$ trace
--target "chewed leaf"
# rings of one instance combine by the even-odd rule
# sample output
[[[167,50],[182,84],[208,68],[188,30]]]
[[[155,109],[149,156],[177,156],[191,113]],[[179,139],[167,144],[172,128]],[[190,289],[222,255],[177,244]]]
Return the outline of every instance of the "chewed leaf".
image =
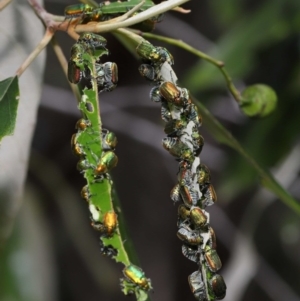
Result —
[[[14,134],[14,131],[16,122],[17,112],[19,101],[19,93],[18,76],[14,77],[10,77],[0,82],[0,140],[5,136]]]

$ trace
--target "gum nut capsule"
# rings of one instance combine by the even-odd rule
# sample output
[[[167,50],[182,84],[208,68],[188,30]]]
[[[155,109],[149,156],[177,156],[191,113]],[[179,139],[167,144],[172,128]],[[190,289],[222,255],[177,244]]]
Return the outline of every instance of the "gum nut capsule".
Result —
[[[150,280],[146,278],[144,272],[138,267],[132,264],[130,264],[130,265],[124,268],[123,271],[124,276],[130,281],[140,287],[145,290],[147,290],[151,289],[151,285]]]
[[[222,276],[217,274],[216,274],[209,280],[210,287],[214,295],[216,300],[220,300],[224,298],[226,295],[226,290],[227,288],[224,280]]]
[[[108,151],[101,157],[100,161],[96,167],[94,172],[95,172],[96,175],[101,175],[108,172],[117,165],[118,161],[118,158],[113,151]]]
[[[193,206],[190,211],[190,218],[192,223],[195,227],[196,228],[204,228],[207,224],[207,217],[204,213],[199,207]]]
[[[159,89],[161,96],[165,98],[168,102],[170,102],[177,106],[181,106],[185,103],[181,100],[180,94],[181,96],[181,92],[180,91],[173,83],[169,82],[163,82],[159,88]]]
[[[198,301],[202,301],[206,300],[206,295],[205,290],[206,292],[205,286],[202,279],[201,273],[198,271],[197,271],[188,276],[188,280],[190,287],[191,290],[195,297]]]
[[[208,246],[206,246],[205,251],[205,252],[204,256],[206,261],[207,267],[213,272],[217,272],[220,268],[221,270],[222,265],[221,261],[218,255],[216,250],[212,249]]]

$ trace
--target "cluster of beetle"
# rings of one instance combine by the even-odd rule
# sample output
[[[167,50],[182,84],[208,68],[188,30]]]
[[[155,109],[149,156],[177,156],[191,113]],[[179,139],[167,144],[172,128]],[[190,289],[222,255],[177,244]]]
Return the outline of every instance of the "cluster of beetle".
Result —
[[[201,118],[198,114],[196,106],[192,102],[187,89],[176,86],[177,79],[172,67],[174,63],[173,57],[166,48],[152,46],[150,43],[144,42],[137,47],[137,52],[142,59],[143,64],[139,68],[141,75],[155,84],[149,95],[151,100],[161,104],[161,119],[166,122],[164,131],[167,135],[162,142],[164,148],[179,161],[178,182],[171,191],[170,195],[172,200],[181,203],[178,207],[178,238],[183,241],[182,252],[185,257],[198,264],[199,268],[188,277],[189,285],[196,299],[200,301],[210,301],[224,298],[226,293],[226,286],[222,276],[216,273],[221,267],[221,262],[216,250],[216,237],[213,229],[209,224],[209,214],[205,210],[206,206],[213,205],[217,198],[211,182],[210,171],[205,165],[201,164],[199,158],[204,142],[203,138],[199,133],[198,129],[201,124]]]
[[[117,165],[118,159],[114,152],[117,143],[117,139],[114,133],[102,128],[102,132],[94,130],[91,121],[87,118],[80,118],[75,127],[77,131],[71,138],[71,147],[74,154],[80,158],[76,168],[82,173],[91,168],[94,174],[95,182],[101,181],[105,178],[110,179],[108,172]],[[118,80],[117,73],[117,64],[110,62],[101,64],[100,60],[100,56],[108,53],[106,47],[106,41],[102,36],[92,33],[83,33],[71,50],[71,56],[68,65],[68,78],[71,83],[80,84],[83,88],[92,89],[91,74],[88,64],[84,56],[86,53],[97,58],[95,68],[97,76],[96,79],[98,91],[110,91],[115,88]],[[109,211],[101,215],[100,210],[90,202],[91,193],[87,184],[81,190],[81,197],[86,200],[89,206],[93,228],[101,232],[101,237],[111,238],[116,232],[118,224],[117,215],[114,211]],[[125,291],[130,293],[140,289],[147,291],[151,289],[151,280],[146,278],[144,272],[138,267],[132,264],[130,264],[123,269],[125,279],[121,279],[121,285]],[[94,136],[100,134],[102,148],[102,154],[100,159],[95,156],[96,165],[88,161],[87,154],[87,146],[84,146],[78,142],[79,137],[84,134],[88,135],[92,142],[100,138]],[[105,246],[100,238],[101,254],[112,257],[118,255],[118,250],[110,246]]]
[[[78,4],[70,5],[66,7],[64,12],[66,19],[70,19],[80,17],[80,24],[85,24],[92,21],[96,22],[100,22],[107,21],[120,16],[124,14],[136,6],[141,4],[141,0],[129,0],[127,1],[118,1],[112,2],[108,1],[102,2],[96,6],[88,4]],[[160,14],[143,21],[137,25],[133,26],[143,31],[152,31],[157,23],[161,21],[164,15]],[[144,2],[134,14],[141,12],[150,8],[156,4],[150,0],[145,0]]]

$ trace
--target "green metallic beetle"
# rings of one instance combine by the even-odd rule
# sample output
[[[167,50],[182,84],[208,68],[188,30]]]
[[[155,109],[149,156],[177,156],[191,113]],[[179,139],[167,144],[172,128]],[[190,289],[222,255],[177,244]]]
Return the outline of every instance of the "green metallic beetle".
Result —
[[[226,294],[226,289],[227,289],[226,285],[222,276],[218,274],[215,274],[209,281],[209,287],[212,293],[215,300],[219,300],[224,298]]]
[[[75,126],[75,130],[76,129],[79,131],[84,131],[88,128],[91,127],[91,122],[89,120],[82,118],[78,120]]]
[[[200,258],[199,255],[198,246],[189,246],[185,244],[183,244],[182,247],[182,254],[188,259],[194,262],[199,263]]]
[[[91,225],[92,225],[93,228],[101,232],[107,237],[111,237],[113,236],[118,224],[117,215],[115,212],[111,211],[110,212],[106,212],[103,216],[103,218],[101,222],[95,222],[93,221]]]
[[[205,230],[207,227],[207,223],[208,219],[204,212],[198,207],[196,206],[192,206],[190,210],[190,219],[195,228],[197,229],[199,228]]]
[[[221,261],[215,249],[211,249],[208,245],[206,245],[204,253],[205,263],[211,272],[217,272],[220,268],[221,270],[222,265]]]
[[[169,151],[170,154],[182,160],[184,160],[191,164],[195,159],[193,152],[188,146],[179,139],[178,138],[166,137],[168,138],[163,138],[162,143],[164,148]]]
[[[141,268],[138,267],[132,264],[128,265],[130,266],[126,266],[123,270],[123,273],[127,280],[129,281],[140,288],[146,291],[152,289],[150,279],[146,278],[144,273]]]
[[[102,146],[103,150],[115,150],[116,146],[118,142],[117,138],[115,134],[115,133],[109,131],[105,129],[102,129]]]
[[[65,8],[65,15],[66,19],[76,18],[81,17],[80,23],[84,24],[93,21],[99,22],[106,21],[119,16],[127,12],[141,2],[138,0],[131,0],[129,1],[119,1],[111,2],[107,1],[100,3],[98,7],[95,7],[88,4],[78,4],[70,5]],[[156,23],[160,22],[162,19],[162,15],[158,15],[148,19],[134,26],[144,31],[152,31],[154,28]],[[139,8],[138,12],[141,12],[156,5],[152,1],[146,0],[144,4]]]
[[[76,133],[72,135],[71,142],[71,148],[74,154],[79,157],[84,157],[85,155],[85,153],[82,146],[77,142],[78,137],[78,133]]]
[[[104,154],[95,168],[94,171],[95,176],[101,176],[106,173],[108,172],[117,165],[118,161],[118,158],[113,151],[109,151],[105,153]]]
[[[177,232],[177,237],[185,243],[192,246],[197,246],[201,244],[203,240],[199,233],[196,231],[191,230],[188,226],[182,226]]]
[[[86,185],[84,186],[83,187],[81,191],[81,197],[89,203],[90,199],[90,195],[91,197],[88,185]]]
[[[188,277],[188,283],[189,281],[190,288],[195,297],[198,301],[206,301],[206,289],[200,271],[197,271],[193,273]]]

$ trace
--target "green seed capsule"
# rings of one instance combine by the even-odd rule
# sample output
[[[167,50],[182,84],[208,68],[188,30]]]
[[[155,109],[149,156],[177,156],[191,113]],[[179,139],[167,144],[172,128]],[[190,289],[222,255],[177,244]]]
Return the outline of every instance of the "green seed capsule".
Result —
[[[96,167],[94,171],[95,175],[98,176],[108,172],[117,165],[118,159],[118,158],[113,151],[108,151],[101,157],[100,161]]]
[[[209,284],[212,291],[214,295],[216,300],[219,300],[224,298],[226,294],[226,290],[227,288],[223,278],[221,275],[216,274],[209,280]]]
[[[197,271],[193,273],[188,277],[188,280],[190,287],[191,290],[194,295],[195,298],[199,301],[203,301],[207,300],[206,297],[206,291],[205,286],[202,279],[201,272],[199,271]]]
[[[221,270],[222,265],[221,261],[218,255],[216,250],[212,249],[208,246],[206,246],[205,249],[204,257],[205,257],[206,264],[210,271],[215,272],[217,272],[220,268]]]
[[[206,225],[207,227],[207,217],[202,210],[198,207],[192,207],[190,211],[190,217],[191,221],[195,227],[196,228],[201,228],[201,229],[205,228]]]
[[[132,264],[130,264],[130,265],[124,268],[123,271],[124,276],[131,282],[136,285],[145,290],[149,290],[152,288],[151,285],[150,279],[147,279],[145,276],[144,272],[138,267]]]
[[[202,243],[202,237],[197,232],[193,232],[190,228],[186,226],[187,227],[182,227],[178,230],[177,234],[178,238],[187,244],[190,245],[198,246],[199,245]]]
[[[181,93],[180,91],[173,83],[169,82],[165,82],[163,83],[162,83],[159,89],[161,96],[163,97],[169,102],[177,106],[181,106],[180,107],[184,105],[184,102],[182,98],[181,97]]]

